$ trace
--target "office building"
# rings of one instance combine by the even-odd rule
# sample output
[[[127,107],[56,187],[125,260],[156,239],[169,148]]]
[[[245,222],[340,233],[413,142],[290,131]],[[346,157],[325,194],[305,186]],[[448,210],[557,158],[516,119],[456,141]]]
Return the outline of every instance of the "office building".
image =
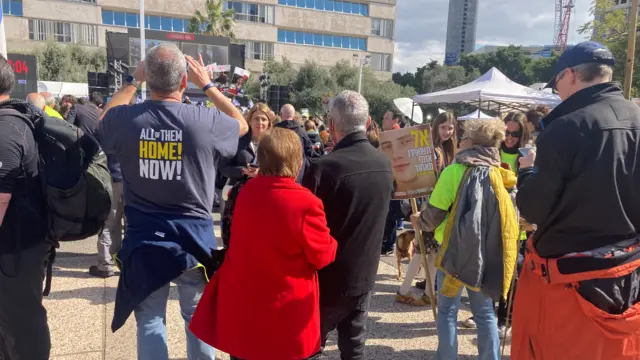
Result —
[[[533,45],[531,46],[519,46],[518,51],[524,55],[529,57],[535,60],[542,58],[550,58],[553,56],[555,49],[555,45]],[[474,50],[469,54],[473,55],[491,53],[495,52],[503,48],[508,48],[508,46],[486,45]]]
[[[478,13],[478,0],[449,0],[449,8],[446,39],[445,65],[453,65],[457,64],[461,54],[469,53],[475,50]]]
[[[263,61],[285,57],[295,64],[301,64],[311,59],[324,66],[330,66],[341,60],[346,59],[359,66],[358,58],[371,55],[370,66],[382,77],[391,78],[394,49],[396,0],[254,0],[252,1],[225,1],[225,7],[234,9],[236,13],[235,42],[245,43],[245,67],[253,71],[262,71]],[[9,52],[18,53],[31,52],[48,39],[64,43],[74,43],[89,47],[106,47],[105,31],[127,32],[128,28],[137,28],[140,24],[138,0],[3,0],[5,28]],[[186,32],[190,18],[196,10],[204,11],[204,0],[147,0],[145,6],[145,29],[181,33]]]

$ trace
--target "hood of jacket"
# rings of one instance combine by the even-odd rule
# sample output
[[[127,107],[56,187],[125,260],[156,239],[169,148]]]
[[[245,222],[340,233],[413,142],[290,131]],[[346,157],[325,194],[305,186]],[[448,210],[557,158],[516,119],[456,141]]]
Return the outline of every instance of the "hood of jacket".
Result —
[[[33,117],[44,117],[45,115],[44,111],[34,106],[27,102],[17,99],[11,99],[0,103],[0,108],[10,108],[15,110],[25,115],[31,119],[36,119]]]
[[[295,120],[283,120],[278,123],[275,126],[289,129],[294,130],[302,130],[302,126]]]

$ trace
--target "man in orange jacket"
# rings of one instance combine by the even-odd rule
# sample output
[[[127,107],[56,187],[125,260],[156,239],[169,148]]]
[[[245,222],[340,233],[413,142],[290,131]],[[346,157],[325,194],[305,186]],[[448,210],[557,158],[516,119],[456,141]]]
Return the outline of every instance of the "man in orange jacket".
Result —
[[[522,216],[529,222],[537,225],[537,230],[529,240],[516,294],[513,321],[512,360],[547,359],[605,360],[640,359],[640,205],[640,108],[624,98],[618,84],[612,81],[613,55],[605,46],[594,42],[583,42],[564,52],[556,66],[555,75],[548,86],[556,89],[562,101],[542,122],[543,130],[536,143],[537,150],[520,159],[520,166],[517,202]]]

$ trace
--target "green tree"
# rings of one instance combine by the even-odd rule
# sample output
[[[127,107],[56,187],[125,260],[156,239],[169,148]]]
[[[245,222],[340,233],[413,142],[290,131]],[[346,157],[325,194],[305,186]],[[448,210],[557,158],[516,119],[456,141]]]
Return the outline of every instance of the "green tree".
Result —
[[[44,81],[51,81],[74,82],[85,83],[88,81],[87,76],[87,72],[101,72],[106,70],[106,53],[105,49],[99,49],[95,50],[77,45],[66,45],[50,41],[36,51],[36,55],[38,63],[38,79]]]
[[[298,108],[308,108],[316,112],[322,108],[322,97],[336,88],[336,79],[332,78],[330,72],[327,68],[323,67],[312,61],[307,60],[299,69],[294,79],[291,84],[293,90],[292,98],[294,106]]]
[[[530,63],[525,70],[526,75],[529,79],[529,83],[524,85],[530,85],[534,83],[547,82],[555,75],[554,71],[555,65],[558,59],[558,55],[555,55],[550,58],[541,58]]]
[[[532,83],[530,78],[527,75],[525,69],[530,65],[533,60],[528,56],[521,52],[520,47],[514,46],[501,48],[494,52],[488,53],[468,55],[462,55],[460,61],[460,66],[464,67],[468,73],[476,69],[482,74],[495,67],[512,80],[523,85],[529,85]]]
[[[290,85],[297,75],[297,71],[289,60],[283,57],[282,61],[278,61],[274,59],[265,62],[262,72],[269,73],[270,83],[274,85]]]
[[[235,38],[235,34],[234,30],[236,23],[234,10],[230,9],[224,10],[224,1],[220,0],[205,0],[205,8],[204,13],[197,9],[189,22],[188,31],[192,33]]]
[[[614,0],[593,0],[590,11],[594,19],[586,23],[579,28],[578,32],[588,37],[607,46],[613,53],[616,63],[613,68],[614,72],[614,80],[623,83],[627,55],[628,33],[628,23],[627,12],[623,9],[611,9],[614,4]],[[637,88],[640,86],[639,61],[638,55],[636,52],[634,67],[634,75],[632,88]],[[638,48],[638,44],[636,44],[636,51]]]
[[[448,89],[456,87],[472,81],[476,79],[480,75],[476,69],[472,69],[471,72],[467,72],[463,67],[451,67],[439,65],[424,69],[422,75],[422,89],[423,93],[429,93]]]
[[[329,68],[323,67],[312,61],[308,61],[297,69],[286,58],[281,61],[272,60],[265,63],[264,72],[269,73],[270,83],[274,85],[288,85],[292,88],[291,101],[296,108],[308,108],[312,114],[323,114],[322,101],[323,96],[337,93],[343,90],[357,90],[359,70],[348,61],[341,61]],[[380,122],[385,111],[393,107],[393,99],[400,97],[413,97],[416,93],[413,87],[400,85],[388,80],[382,80],[369,68],[364,68],[363,73],[362,95],[369,101],[371,117],[375,120]]]

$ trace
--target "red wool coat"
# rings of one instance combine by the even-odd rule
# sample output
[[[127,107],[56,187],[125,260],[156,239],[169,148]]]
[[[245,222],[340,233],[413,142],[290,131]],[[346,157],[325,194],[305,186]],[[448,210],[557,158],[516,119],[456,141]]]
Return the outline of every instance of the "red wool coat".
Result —
[[[264,176],[258,176],[247,183],[239,193],[234,211],[228,251],[223,264],[207,286],[190,324],[191,331],[200,339],[218,349],[245,360],[290,360],[307,358],[319,350],[320,344],[319,292],[317,270],[333,262],[336,254],[337,243],[329,234],[322,202],[308,190],[295,183],[295,179]]]

